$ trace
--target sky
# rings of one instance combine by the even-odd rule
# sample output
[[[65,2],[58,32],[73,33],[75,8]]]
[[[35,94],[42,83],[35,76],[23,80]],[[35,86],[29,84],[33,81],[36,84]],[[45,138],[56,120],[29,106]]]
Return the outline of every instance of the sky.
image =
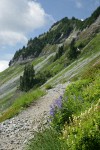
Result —
[[[14,53],[25,45],[27,45],[27,41],[31,38],[33,38],[47,31],[50,27],[55,22],[65,17],[69,17],[70,18],[73,16],[80,19],[84,19],[90,16],[93,11],[99,6],[100,6],[100,0],[0,0],[0,72],[7,68],[8,66],[9,61],[11,60],[14,55]]]

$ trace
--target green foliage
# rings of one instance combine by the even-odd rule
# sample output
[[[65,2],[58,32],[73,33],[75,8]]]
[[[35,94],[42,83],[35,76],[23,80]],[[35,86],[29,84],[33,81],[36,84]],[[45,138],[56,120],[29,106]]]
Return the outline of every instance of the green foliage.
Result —
[[[96,62],[91,65],[91,67],[89,66],[81,76],[79,81],[73,83],[67,87],[63,98],[62,104],[62,108],[56,111],[54,118],[51,123],[53,128],[54,128],[54,132],[55,130],[58,132],[63,134],[59,134],[58,136],[60,140],[61,144],[61,150],[65,148],[65,149],[72,150],[77,150],[80,146],[80,149],[84,150],[89,149],[89,147],[92,149],[91,147],[96,148],[100,145],[99,141],[100,141],[99,137],[100,137],[99,131],[100,129],[100,123],[99,102],[97,106],[97,103],[100,96],[100,77],[99,79],[100,74],[99,61],[94,61]],[[98,48],[99,35],[97,35],[89,44],[84,50],[90,55],[91,51],[89,51],[90,47],[90,45],[93,49],[93,51],[91,52],[98,51],[99,47]],[[31,145],[30,149],[42,149],[40,144],[39,146],[39,143],[41,143],[41,137],[40,139],[39,133],[37,136],[38,140],[34,142],[33,140],[32,145]],[[44,140],[44,142],[42,141],[43,144],[44,143],[43,148],[47,146],[45,145],[48,145],[48,141]],[[48,138],[47,137],[43,131],[40,136],[44,138]],[[61,58],[52,63],[58,63],[58,62]],[[51,142],[51,143],[54,141],[53,137]],[[87,143],[86,139],[88,139]],[[51,145],[49,146],[51,149]],[[54,66],[50,67],[53,68],[53,67]],[[49,134],[51,137],[50,133]],[[64,145],[62,144],[65,143]]]
[[[100,148],[100,133],[98,131],[94,130],[93,129],[90,133],[86,132],[85,131],[78,143],[77,145],[76,143],[76,150],[88,150],[86,149],[91,150],[96,150]]]
[[[100,58],[96,58],[97,61],[93,62],[90,63],[88,67],[89,68],[84,69],[86,70],[82,72],[84,73],[81,74],[81,79],[87,79],[87,78],[93,81],[94,79],[95,81],[95,76],[99,73],[100,67],[100,61],[98,59]]]
[[[9,94],[3,98],[0,98],[0,114],[9,107],[10,107],[14,100],[13,95],[15,94],[11,93]]]
[[[25,66],[23,76],[20,77],[20,89],[23,91],[27,91],[31,89],[34,85],[35,81],[34,76],[35,76],[35,72],[33,66],[34,65],[29,65],[31,64]]]
[[[81,55],[82,57],[82,55],[87,57],[91,54],[98,52],[100,48],[99,41],[100,37],[100,33],[98,33],[87,45],[82,51]]]
[[[41,133],[36,134],[35,138],[31,141],[31,143],[29,147],[29,150],[35,149],[37,150],[41,149],[46,150],[50,149],[50,150],[54,149],[63,150],[61,149],[76,150],[87,150],[87,149],[91,150],[98,149],[100,146],[100,114],[99,110],[100,106],[100,99],[98,102],[100,90],[99,76],[99,72],[94,76],[95,80],[88,80],[90,79],[78,81],[69,85],[66,89],[62,103],[62,105],[61,109],[56,109],[54,118],[51,123],[52,126],[54,130],[53,131],[53,136],[52,133],[49,128]],[[92,87],[92,92],[87,91],[87,86],[90,91]],[[86,95],[84,95],[84,93],[88,93],[88,97],[86,99]],[[56,132],[59,133],[57,136],[56,138],[55,134]],[[98,92],[98,96],[94,94]],[[90,96],[95,95],[92,97]]]
[[[0,122],[1,122],[7,119],[11,118],[16,115],[23,109],[29,106],[30,106],[30,104],[38,99],[45,94],[45,91],[38,89],[36,89],[36,90],[28,92],[22,95],[18,98],[16,99],[12,106],[7,109],[8,110],[4,112],[0,117]]]
[[[11,66],[2,72],[0,72],[0,86],[5,83],[11,79],[12,79],[17,76],[18,76],[18,74],[22,73],[24,69],[24,65],[13,65],[15,66]]]
[[[52,85],[48,84],[46,84],[45,89],[48,89],[46,90],[51,89],[53,88]]]
[[[53,118],[51,123],[52,125],[57,131],[62,129],[63,126],[65,122],[69,123],[69,118],[72,119],[72,115],[75,114],[77,115],[80,114],[81,111],[85,111],[85,109],[90,107],[91,105],[91,103],[96,103],[100,96],[100,81],[99,77],[100,73],[100,70],[97,70],[96,74],[93,69],[92,67],[91,73],[91,79],[89,74],[86,79],[77,81],[68,86],[65,93],[63,98],[62,105],[61,109],[57,110]],[[87,75],[88,73],[91,70],[87,70]],[[92,74],[94,74],[94,76],[93,78]]]
[[[64,52],[64,47],[62,45],[60,48],[59,46],[58,52],[57,52],[55,57],[54,60],[55,61],[61,57]]]
[[[75,27],[77,28],[81,28],[80,27],[82,23],[83,22],[79,20],[75,18],[76,19],[68,19],[66,16],[65,18],[60,21],[59,20],[59,24],[58,26],[55,30],[51,30],[52,28],[45,34],[44,35],[42,38],[39,38],[40,36],[37,38],[36,36],[34,39],[30,39],[28,42],[27,46],[25,47],[24,47],[16,52],[13,58],[13,62],[15,60],[17,61],[21,56],[23,60],[29,56],[35,57],[39,56],[39,55],[43,49],[47,44],[57,44],[61,41],[60,40],[66,37],[68,37]]]
[[[79,53],[79,52],[75,46],[75,39],[73,39],[70,45],[70,49],[68,54],[68,58],[71,60],[72,59],[76,59]]]
[[[63,146],[63,150],[66,150],[66,146],[65,148],[62,142],[61,142],[59,138],[59,134],[54,130],[50,129],[47,129],[41,133],[36,133],[34,139],[32,139],[30,144],[28,148],[26,149],[31,150],[62,150],[62,146]]]
[[[82,24],[81,29],[83,29],[90,26],[99,16],[100,14],[100,6],[92,13],[94,14],[90,15],[92,16],[84,20],[83,25]]]
[[[43,84],[51,77],[52,77],[52,73],[48,70],[43,69],[45,70],[38,72],[35,78],[36,80],[36,84],[39,86]]]
[[[99,110],[100,104],[100,100],[94,105],[93,103],[89,109],[82,113],[78,116],[73,115],[73,121],[71,121],[69,125],[67,124],[64,125],[64,128],[62,132],[62,138],[65,142],[68,148],[68,150],[92,150],[99,149],[100,145],[100,114]]]
[[[30,56],[34,55],[32,56],[37,57],[41,52],[45,45],[45,39],[40,39],[36,37],[32,40],[31,38],[28,42],[27,47],[23,47],[23,48],[17,51],[16,52],[13,58],[13,60],[18,60],[21,55],[23,59],[23,60],[29,56]]]

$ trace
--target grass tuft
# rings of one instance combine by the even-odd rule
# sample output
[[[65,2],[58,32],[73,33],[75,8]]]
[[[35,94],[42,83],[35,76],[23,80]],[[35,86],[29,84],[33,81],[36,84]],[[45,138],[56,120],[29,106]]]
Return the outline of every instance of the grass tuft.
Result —
[[[1,122],[7,119],[11,118],[16,115],[23,109],[29,106],[30,106],[30,104],[34,102],[45,94],[45,91],[39,89],[35,89],[37,90],[31,91],[21,96],[17,99],[16,100],[10,108],[0,116],[0,122]]]

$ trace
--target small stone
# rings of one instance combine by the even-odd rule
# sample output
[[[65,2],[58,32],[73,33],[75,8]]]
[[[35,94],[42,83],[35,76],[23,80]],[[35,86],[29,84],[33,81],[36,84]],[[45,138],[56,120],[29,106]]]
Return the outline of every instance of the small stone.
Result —
[[[15,142],[12,140],[11,143],[12,144]]]

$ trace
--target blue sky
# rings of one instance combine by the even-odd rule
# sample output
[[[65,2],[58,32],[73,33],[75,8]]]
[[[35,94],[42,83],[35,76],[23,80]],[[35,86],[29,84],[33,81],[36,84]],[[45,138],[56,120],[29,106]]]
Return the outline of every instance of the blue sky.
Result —
[[[100,0],[16,0],[0,0],[0,71],[4,70],[8,65],[9,60],[12,58],[16,50],[27,44],[28,39],[32,38],[47,31],[53,23],[61,19],[66,16],[70,18],[73,16],[80,19],[84,19],[90,16],[93,11],[100,5]]]

